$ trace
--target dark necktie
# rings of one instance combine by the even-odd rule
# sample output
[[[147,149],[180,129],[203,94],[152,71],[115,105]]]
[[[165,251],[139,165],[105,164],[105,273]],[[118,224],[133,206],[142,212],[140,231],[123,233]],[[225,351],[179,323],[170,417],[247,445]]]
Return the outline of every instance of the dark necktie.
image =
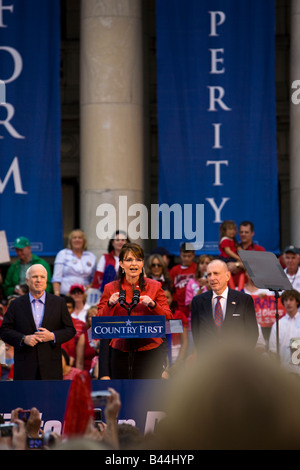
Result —
[[[223,313],[221,305],[220,300],[222,297],[223,296],[217,296],[217,301],[215,307],[215,323],[218,328],[221,328],[223,320]]]

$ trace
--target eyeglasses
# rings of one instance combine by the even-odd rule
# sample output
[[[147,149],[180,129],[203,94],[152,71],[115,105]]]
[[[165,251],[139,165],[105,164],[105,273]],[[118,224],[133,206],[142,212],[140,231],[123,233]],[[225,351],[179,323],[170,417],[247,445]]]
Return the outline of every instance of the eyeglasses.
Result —
[[[129,263],[131,263],[135,261],[138,262],[143,262],[143,259],[137,258],[132,259],[134,258],[127,258],[129,259],[125,259],[122,261]]]
[[[72,294],[83,294],[82,290],[78,289],[75,289],[70,292]]]
[[[158,263],[152,263],[151,266],[151,267],[155,268],[153,267],[162,267],[162,265]]]

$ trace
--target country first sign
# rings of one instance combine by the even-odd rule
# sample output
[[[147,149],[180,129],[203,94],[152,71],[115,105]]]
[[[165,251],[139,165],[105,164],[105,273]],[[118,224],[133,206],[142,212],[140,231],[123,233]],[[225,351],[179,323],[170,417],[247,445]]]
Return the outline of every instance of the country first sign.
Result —
[[[92,317],[92,338],[97,339],[120,338],[124,339],[137,338],[148,338],[165,337],[166,333],[166,323],[165,316],[160,316],[157,315],[153,316],[118,316],[114,317],[110,316],[106,317]]]

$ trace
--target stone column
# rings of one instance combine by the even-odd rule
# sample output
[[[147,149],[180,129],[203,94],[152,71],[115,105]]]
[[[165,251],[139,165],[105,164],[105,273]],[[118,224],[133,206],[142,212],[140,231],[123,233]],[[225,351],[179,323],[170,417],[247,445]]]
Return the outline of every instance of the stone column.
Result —
[[[291,205],[291,238],[290,242],[300,248],[300,104],[293,104],[291,100],[290,105],[290,183]],[[290,77],[290,85],[296,80],[300,80],[300,0],[291,0],[291,22]]]
[[[143,203],[143,108],[142,25],[141,0],[81,0],[80,109],[81,120],[80,173],[81,226],[88,238],[88,248],[98,256],[107,250],[108,240],[114,227],[114,209],[116,212],[116,229],[127,229],[126,221],[127,217],[126,209],[135,203]],[[120,215],[119,206],[120,199],[122,208]],[[108,222],[104,228],[104,219]],[[119,215],[122,220],[119,224]],[[111,219],[107,220],[110,213]]]

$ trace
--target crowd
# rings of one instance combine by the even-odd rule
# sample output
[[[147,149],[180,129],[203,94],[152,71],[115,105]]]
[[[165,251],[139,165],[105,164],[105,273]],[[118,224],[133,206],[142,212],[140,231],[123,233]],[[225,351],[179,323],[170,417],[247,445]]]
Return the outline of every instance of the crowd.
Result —
[[[84,231],[77,229],[71,232],[68,239],[67,247],[59,252],[55,258],[53,272],[47,262],[32,252],[30,242],[27,238],[21,236],[16,239],[14,244],[17,260],[10,265],[1,285],[3,294],[0,306],[0,327],[5,313],[12,301],[28,292],[28,284],[26,280],[26,272],[31,265],[43,265],[47,273],[47,283],[45,291],[61,297],[65,300],[76,334],[62,345],[63,353],[62,359],[63,379],[68,380],[81,370],[85,370],[94,378],[112,378],[111,368],[108,364],[110,355],[116,353],[116,348],[110,348],[109,341],[103,340],[100,349],[100,341],[91,339],[88,333],[91,325],[91,318],[106,311],[107,293],[105,286],[109,284],[113,290],[112,282],[126,270],[127,261],[120,269],[120,256],[123,246],[131,242],[123,231],[117,231],[109,241],[107,253],[103,254],[98,261],[93,253],[87,250],[88,243]],[[240,249],[246,250],[265,251],[263,247],[254,242],[254,224],[249,221],[240,222],[238,229],[234,220],[226,220],[219,226],[219,256],[204,254],[197,257],[194,251],[185,249],[185,243],[180,246],[179,263],[164,247],[158,247],[146,257],[142,254],[143,261],[141,269],[146,279],[158,282],[164,293],[166,299],[165,312],[159,312],[169,318],[181,321],[182,327],[181,333],[172,333],[163,343],[159,353],[164,355],[162,377],[167,378],[193,356],[194,350],[193,336],[191,324],[191,311],[193,298],[212,289],[207,278],[207,266],[214,258],[225,262],[231,274],[228,284],[229,288],[249,294],[254,299],[259,332],[256,348],[275,353],[275,302],[266,301],[273,298],[273,294],[263,289],[257,289],[245,269],[238,253]],[[299,336],[298,315],[299,301],[294,291],[300,292],[299,249],[289,245],[278,258],[292,286],[291,299],[280,301],[280,320],[283,328],[288,319],[291,319],[288,335],[281,335],[280,342],[282,356],[286,362],[290,364],[290,342]],[[13,345],[0,341],[1,380],[13,380],[14,362]],[[97,301],[91,304],[88,294],[92,290],[98,292]],[[121,354],[113,363],[124,364],[128,359]],[[296,305],[294,314],[287,305],[293,298]],[[143,345],[142,350],[153,348]],[[112,315],[121,314],[113,310]],[[118,286],[117,294],[122,286]]]
[[[247,349],[226,344],[226,347],[207,349],[197,362],[192,364],[176,376],[162,398],[165,415],[152,431],[142,434],[138,428],[130,424],[118,423],[118,416],[122,406],[120,396],[116,390],[110,388],[104,411],[104,420],[99,420],[91,398],[90,378],[84,371],[77,375],[72,382],[66,404],[62,433],[43,432],[39,409],[34,407],[26,412],[19,408],[12,410],[10,422],[5,425],[0,425],[0,450],[101,450],[104,456],[111,455],[110,451],[134,451],[139,450],[158,453],[165,450],[175,452],[186,450],[190,452],[194,450],[298,450],[300,446],[299,437],[300,409],[299,404],[300,382],[296,376],[279,367],[277,362],[270,361]],[[132,457],[134,453],[126,453]]]
[[[164,247],[158,247],[146,257],[140,246],[130,241],[125,233],[117,231],[110,241],[107,253],[101,256],[98,262],[94,254],[88,251],[85,234],[80,230],[71,231],[67,247],[57,254],[52,272],[47,262],[31,252],[30,240],[20,236],[15,242],[17,260],[10,266],[2,283],[3,295],[0,314],[0,334],[1,380],[15,380],[20,368],[17,362],[19,350],[25,346],[45,348],[45,362],[58,347],[60,352],[60,378],[74,382],[85,374],[91,379],[158,378],[178,380],[185,373],[192,374],[201,397],[203,386],[198,373],[202,366],[213,393],[220,376],[214,383],[209,371],[216,366],[215,354],[205,355],[207,349],[212,353],[212,344],[223,344],[241,348],[247,362],[250,349],[256,352],[253,368],[263,375],[264,366],[273,381],[278,381],[269,359],[278,356],[277,350],[274,293],[258,288],[254,285],[239,256],[239,250],[266,251],[263,247],[254,242],[254,224],[249,221],[240,222],[238,229],[234,221],[228,220],[220,224],[219,255],[202,254],[198,257],[182,243],[179,250],[179,263]],[[281,295],[279,329],[279,359],[285,370],[277,373],[293,372],[293,376],[299,376],[298,345],[300,341],[300,291],[299,248],[288,245],[278,259],[293,287]],[[164,338],[96,340],[89,336],[92,316],[125,315],[124,305],[120,303],[120,292],[125,295],[126,303],[132,305],[137,289],[138,297],[132,315],[164,315],[167,320],[180,320],[181,330]],[[18,333],[18,319],[22,299],[32,297],[58,297],[63,304],[56,328],[40,322],[35,331]],[[144,438],[135,429],[134,446],[157,446],[159,435],[162,448],[182,448],[173,429],[174,424],[171,419],[160,426],[157,434]],[[104,448],[120,448],[121,430],[113,429],[113,441],[109,429],[104,431],[89,421],[79,435],[95,442],[94,433]],[[18,425],[13,427],[8,446],[14,448],[29,446],[24,440],[27,424],[20,420],[16,409],[12,414],[12,421]],[[203,448],[214,448],[209,436],[203,436],[194,422],[194,430]],[[232,361],[234,354],[229,347],[224,358],[225,369],[232,362],[241,375],[241,363]],[[233,428],[233,445],[244,447],[248,433],[240,434],[238,439]],[[196,399],[187,386],[192,377],[186,376],[183,400]],[[118,394],[112,390],[111,406],[115,406],[114,415],[120,405]],[[207,418],[203,404],[196,409],[205,422]],[[89,293],[98,291],[97,302],[91,303]],[[251,408],[248,395],[239,405]],[[42,305],[44,318],[49,308],[45,299]],[[291,381],[291,397],[298,384]],[[232,368],[233,380],[242,387]],[[123,433],[130,442],[131,429]],[[177,398],[173,397],[172,406],[178,406]],[[44,378],[39,370],[34,378]],[[228,384],[227,399],[231,391],[232,384]],[[250,447],[256,441],[252,435]],[[257,356],[263,365],[257,365]],[[206,409],[212,410],[209,401]],[[37,369],[42,367],[38,359]],[[32,310],[34,318],[37,310]],[[191,436],[186,428],[186,436]],[[221,443],[216,441],[216,449]]]

